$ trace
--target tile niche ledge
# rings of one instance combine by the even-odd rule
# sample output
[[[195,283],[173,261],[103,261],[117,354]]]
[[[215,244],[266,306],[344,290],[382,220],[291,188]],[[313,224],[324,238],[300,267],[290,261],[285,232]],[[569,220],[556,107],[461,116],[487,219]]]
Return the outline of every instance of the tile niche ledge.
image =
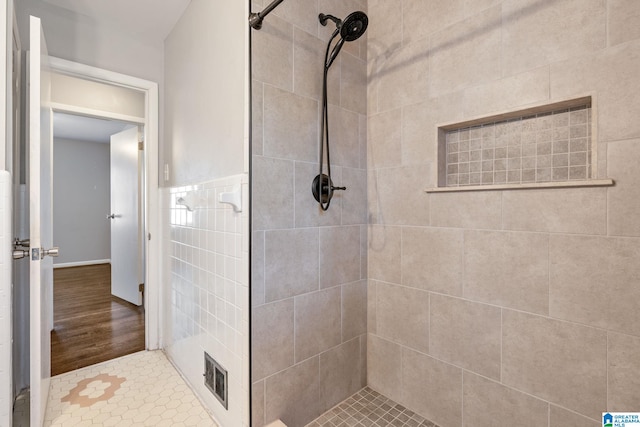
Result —
[[[592,180],[568,181],[513,184],[474,185],[453,187],[435,187],[425,189],[425,193],[463,192],[480,191],[495,191],[514,190],[537,189],[569,188],[594,187],[613,186],[615,183],[613,179],[594,179]]]

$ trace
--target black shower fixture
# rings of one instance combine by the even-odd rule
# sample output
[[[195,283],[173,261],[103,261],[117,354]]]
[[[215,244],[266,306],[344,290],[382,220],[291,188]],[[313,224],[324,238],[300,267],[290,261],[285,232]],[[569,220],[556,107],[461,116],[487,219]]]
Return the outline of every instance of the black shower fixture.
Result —
[[[328,109],[327,90],[327,76],[329,68],[337,57],[345,41],[349,42],[354,41],[361,37],[366,31],[368,24],[368,16],[363,12],[357,11],[350,14],[343,20],[328,14],[319,14],[319,22],[325,27],[329,20],[335,23],[336,29],[333,33],[328,43],[325,55],[323,79],[322,124],[322,129],[320,139],[319,173],[314,179],[312,185],[312,192],[315,199],[325,211],[328,209],[335,190],[346,190],[346,187],[338,187],[334,186],[331,178],[331,169],[329,147]],[[323,173],[323,165],[325,158],[325,145],[326,147],[326,155],[327,173]],[[340,34],[340,39],[331,50],[331,45],[333,41]]]
[[[354,41],[361,37],[366,31],[368,24],[368,17],[364,12],[356,11],[347,16],[344,20],[341,20],[335,16],[323,13],[319,14],[319,20],[322,25],[326,27],[328,19],[332,21],[336,24],[336,29],[331,37],[329,45],[338,34],[342,37],[334,47],[329,57],[325,61],[325,67],[330,67],[340,51],[345,41],[349,42]]]

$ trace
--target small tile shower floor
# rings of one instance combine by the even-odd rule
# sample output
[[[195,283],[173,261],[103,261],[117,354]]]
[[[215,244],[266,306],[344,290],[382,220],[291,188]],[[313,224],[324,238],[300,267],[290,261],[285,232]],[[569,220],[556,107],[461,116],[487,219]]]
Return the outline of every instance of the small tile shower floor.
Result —
[[[366,387],[322,415],[306,426],[309,427],[387,427],[391,426],[396,427],[438,427],[438,426],[383,395],[367,387]]]
[[[60,375],[52,378],[49,398],[44,425],[53,427],[82,426],[203,426],[211,427],[216,425],[189,387],[161,351],[145,351],[126,356],[103,363]]]

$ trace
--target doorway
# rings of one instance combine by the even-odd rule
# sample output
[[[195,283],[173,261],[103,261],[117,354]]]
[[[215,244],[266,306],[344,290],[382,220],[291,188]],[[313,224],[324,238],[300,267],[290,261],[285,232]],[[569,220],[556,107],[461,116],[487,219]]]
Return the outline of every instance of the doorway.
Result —
[[[159,301],[160,291],[159,287],[160,267],[157,261],[160,257],[160,226],[158,156],[158,87],[157,83],[57,58],[50,58],[50,65],[54,74],[63,77],[75,78],[76,82],[82,84],[92,83],[112,88],[137,91],[143,95],[142,116],[128,111],[114,112],[103,106],[91,104],[97,98],[90,96],[86,97],[89,103],[79,107],[77,103],[66,103],[63,98],[58,98],[51,106],[56,111],[142,125],[140,135],[145,144],[139,159],[144,171],[140,184],[141,198],[141,207],[140,214],[143,218],[144,227],[141,233],[144,256],[141,269],[144,280],[145,344],[147,350],[159,349]],[[63,85],[63,93],[70,94],[68,88]],[[80,92],[86,92],[86,87],[82,87]]]
[[[142,96],[142,114],[138,116],[110,112],[99,106],[88,106],[80,107],[73,103],[67,103],[62,100],[47,103],[49,110],[60,111],[88,116],[107,118],[142,124],[145,147],[143,152],[144,174],[141,185],[143,192],[142,203],[144,207],[142,213],[144,217],[143,244],[146,256],[142,268],[145,280],[144,319],[144,347],[149,350],[159,349],[159,283],[160,271],[158,262],[160,251],[160,220],[158,177],[158,90],[157,83],[56,58],[49,57],[49,71],[67,77],[73,77],[82,81],[97,83],[116,88],[125,88],[140,92]],[[16,343],[17,360],[40,360],[45,368],[42,373],[43,377],[41,382],[35,381],[43,387],[31,395],[31,409],[38,408],[47,400],[50,371],[49,347],[30,355],[34,346],[29,347],[29,335],[17,336],[17,340],[27,340],[27,346]],[[15,312],[15,323],[29,325],[29,310]],[[17,275],[16,280],[17,286],[29,288],[29,274],[21,275],[15,269]],[[24,215],[26,203],[18,203],[16,207],[16,217]],[[16,383],[29,385],[29,371],[25,371],[26,376],[15,379]],[[53,310],[47,309],[52,318],[43,318],[43,325],[52,325]],[[89,99],[97,99],[101,97],[90,96]]]
[[[54,260],[53,327],[51,334],[51,372],[53,376],[140,351],[145,349],[144,326],[144,309],[142,301],[144,250],[142,231],[144,227],[142,179],[144,175],[143,144],[139,144],[143,130],[140,124],[69,113],[58,110],[53,113],[53,220],[54,240],[61,249],[59,257]]]

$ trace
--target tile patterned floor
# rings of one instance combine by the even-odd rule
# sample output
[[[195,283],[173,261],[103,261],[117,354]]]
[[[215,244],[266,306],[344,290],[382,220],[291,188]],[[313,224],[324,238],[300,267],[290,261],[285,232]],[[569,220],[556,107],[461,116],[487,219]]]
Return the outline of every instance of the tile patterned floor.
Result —
[[[216,425],[199,401],[161,351],[137,353],[110,361],[57,376],[52,378],[49,401],[44,425],[53,427],[84,426],[203,426],[211,427]]]
[[[306,426],[308,427],[390,427],[438,427],[438,426],[372,389],[366,387],[350,397]]]

